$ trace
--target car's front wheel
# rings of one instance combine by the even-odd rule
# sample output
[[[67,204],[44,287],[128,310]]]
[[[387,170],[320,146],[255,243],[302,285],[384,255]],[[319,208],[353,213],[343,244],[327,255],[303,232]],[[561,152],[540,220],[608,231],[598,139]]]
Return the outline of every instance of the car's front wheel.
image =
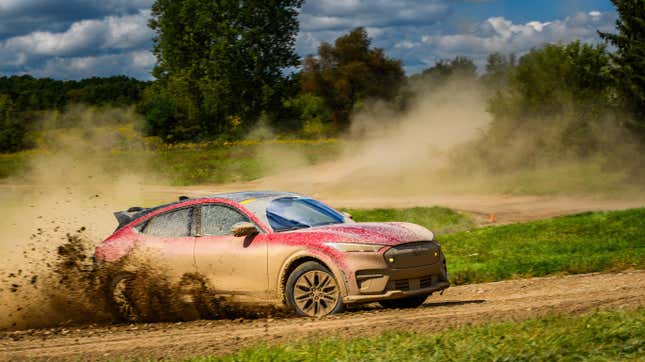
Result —
[[[339,312],[344,309],[342,298],[338,284],[333,274],[324,266],[316,262],[305,262],[299,266],[292,272],[287,281],[285,290],[287,302],[299,315],[314,317],[320,317]]]
[[[423,304],[429,295],[417,295],[419,296],[414,296],[398,299],[389,300],[385,300],[379,301],[380,305],[385,308],[399,309],[410,308],[415,308]]]

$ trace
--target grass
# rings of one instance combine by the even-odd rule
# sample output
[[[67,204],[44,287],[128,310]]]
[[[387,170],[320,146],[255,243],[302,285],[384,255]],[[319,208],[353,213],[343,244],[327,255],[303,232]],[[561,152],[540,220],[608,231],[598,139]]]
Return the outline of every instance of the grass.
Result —
[[[314,141],[298,140],[271,142],[218,144],[208,145],[196,144],[191,147],[173,148],[166,147],[147,154],[149,160],[148,164],[165,179],[174,185],[186,185],[206,183],[223,183],[252,180],[278,172],[294,168],[312,165],[332,159],[340,149],[339,143],[333,140]]]
[[[391,331],[375,337],[349,339],[334,337],[317,340],[310,339],[276,346],[260,345],[229,356],[196,358],[189,360],[194,362],[220,361],[435,361],[639,361],[645,353],[645,309],[631,311],[597,312],[589,315],[573,317],[569,316],[551,316],[520,322],[509,322],[465,327],[436,334],[429,334]]]
[[[385,209],[363,210],[348,210],[357,221],[411,221],[438,231],[438,238],[446,255],[451,279],[454,284],[462,284],[495,281],[518,277],[527,277],[622,270],[630,268],[645,268],[645,209],[608,212],[592,212],[518,224],[486,227],[443,235],[445,230],[470,228],[473,222],[466,216],[444,208],[414,208],[398,210]]]
[[[400,221],[405,221],[422,225],[433,231],[437,235],[472,229],[475,225],[472,219],[469,215],[446,208],[440,207],[414,207],[416,208],[398,209],[387,209],[383,208],[375,209],[344,209],[343,211],[349,212],[356,221],[369,222]]]
[[[645,209],[631,209],[631,210],[608,212],[592,212],[543,220],[534,222],[501,226],[497,227],[492,226],[443,236],[440,240],[447,257],[452,281],[457,284],[503,280],[509,278],[610,271],[645,267]]]
[[[11,176],[18,175],[26,171],[28,167],[29,162],[34,155],[34,151],[25,151],[23,152],[14,153],[8,154],[0,154],[0,179],[7,178]]]
[[[89,146],[85,146],[67,152],[81,159],[88,158],[87,163],[100,165],[107,175],[116,176],[133,172],[146,175],[147,182],[174,185],[185,185],[234,182],[252,180],[293,168],[308,166],[333,159],[341,151],[340,143],[335,140],[276,140],[272,141],[210,142],[173,145],[166,145],[157,143],[129,148],[125,146],[98,150]],[[10,154],[0,154],[0,179],[12,176],[20,176],[29,173],[32,161],[36,160],[41,156],[45,156],[62,152],[55,149],[51,151],[43,150],[35,150]]]

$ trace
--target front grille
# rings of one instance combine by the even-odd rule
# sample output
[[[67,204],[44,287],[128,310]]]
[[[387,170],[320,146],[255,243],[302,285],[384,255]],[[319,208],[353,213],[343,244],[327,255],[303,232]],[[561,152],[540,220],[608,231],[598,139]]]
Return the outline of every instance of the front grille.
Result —
[[[402,280],[398,280],[394,281],[394,289],[397,290],[402,290],[406,291],[410,289],[409,281],[408,279],[404,279]]]
[[[428,288],[437,283],[439,279],[435,276],[428,275],[420,278],[402,279],[391,281],[388,283],[387,290],[397,290],[406,291],[422,289]]]
[[[408,268],[434,264],[440,260],[441,256],[440,248],[436,243],[425,241],[398,245],[391,248],[384,253],[384,256],[389,266],[393,268]]]
[[[432,284],[432,278],[431,276],[427,276],[420,279],[420,287],[421,289],[430,287]]]

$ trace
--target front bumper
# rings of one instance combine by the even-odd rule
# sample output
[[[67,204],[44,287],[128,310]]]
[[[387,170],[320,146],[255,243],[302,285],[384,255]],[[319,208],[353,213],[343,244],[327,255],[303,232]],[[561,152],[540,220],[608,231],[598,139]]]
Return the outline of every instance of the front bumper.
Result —
[[[374,295],[348,295],[343,298],[343,304],[356,304],[374,302],[382,300],[405,298],[406,297],[418,295],[431,294],[437,291],[442,291],[450,286],[450,282],[441,282],[431,287],[408,291],[394,290],[388,291],[382,294]]]
[[[348,294],[342,298],[345,304],[364,303],[382,300],[402,298],[417,295],[428,294],[448,288],[450,284],[447,272],[445,258],[437,244],[430,252],[428,257],[414,260],[416,265],[391,263],[386,261],[393,253],[357,253],[349,256],[346,260],[350,270],[345,271],[345,278]]]

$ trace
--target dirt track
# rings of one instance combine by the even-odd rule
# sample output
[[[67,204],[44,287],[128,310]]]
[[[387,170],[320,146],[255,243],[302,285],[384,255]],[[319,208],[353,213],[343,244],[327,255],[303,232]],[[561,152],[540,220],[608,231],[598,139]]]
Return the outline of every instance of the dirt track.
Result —
[[[101,359],[121,357],[144,357],[148,358],[175,357],[230,353],[260,341],[281,342],[306,336],[329,335],[353,336],[370,335],[387,330],[433,332],[452,327],[494,321],[520,320],[552,313],[579,314],[599,309],[614,308],[641,308],[645,306],[645,271],[630,271],[616,274],[591,274],[571,276],[525,279],[463,286],[448,289],[444,295],[430,297],[423,307],[411,310],[386,310],[371,306],[320,320],[297,318],[224,321],[198,321],[186,323],[166,323],[112,326],[90,326],[8,332],[0,333],[0,360],[35,359]]]

